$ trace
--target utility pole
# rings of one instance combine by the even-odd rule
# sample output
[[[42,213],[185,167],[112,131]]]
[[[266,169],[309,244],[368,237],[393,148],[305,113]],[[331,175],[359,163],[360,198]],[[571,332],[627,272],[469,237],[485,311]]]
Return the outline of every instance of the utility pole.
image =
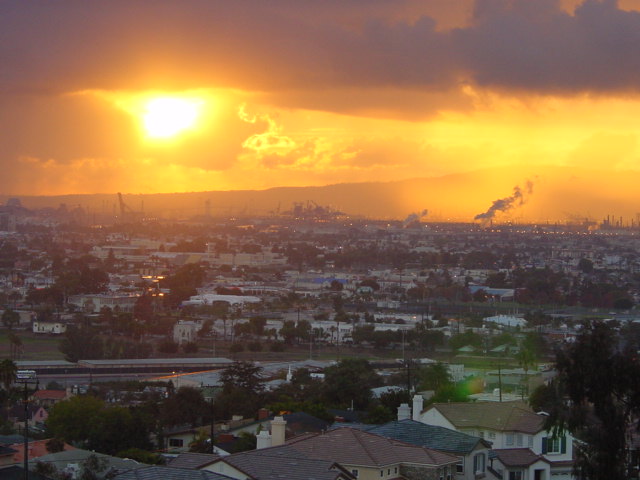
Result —
[[[211,409],[211,425],[210,429],[211,445],[211,454],[214,454],[215,452],[214,437],[215,439],[215,421],[214,408],[214,404],[213,391],[212,394],[210,401]]]
[[[499,402],[502,402],[502,390],[501,371],[501,363],[498,363],[498,378],[499,398]]]
[[[29,398],[28,383],[30,382],[36,381],[36,391],[37,389],[37,385],[36,372],[33,370],[18,370],[16,374],[16,379],[23,382],[24,388],[23,393],[24,415],[24,466],[23,464],[24,471],[24,480],[28,480],[29,476],[28,461],[28,455],[29,451],[28,442],[28,426],[29,428],[28,419],[29,421],[28,408]]]

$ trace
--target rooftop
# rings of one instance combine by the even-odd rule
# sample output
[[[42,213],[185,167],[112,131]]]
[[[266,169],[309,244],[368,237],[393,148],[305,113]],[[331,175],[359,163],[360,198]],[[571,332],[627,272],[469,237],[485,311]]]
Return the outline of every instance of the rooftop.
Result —
[[[534,413],[524,402],[478,402],[446,403],[436,403],[427,408],[427,410],[436,409],[457,428],[485,428],[500,431],[518,432],[533,434],[543,430],[544,418]]]

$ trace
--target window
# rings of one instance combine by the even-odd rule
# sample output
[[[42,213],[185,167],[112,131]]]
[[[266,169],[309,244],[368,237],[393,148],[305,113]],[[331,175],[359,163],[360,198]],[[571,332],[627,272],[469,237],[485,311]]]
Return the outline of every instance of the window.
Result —
[[[354,469],[350,472],[352,473],[354,477],[358,477],[358,470],[356,469]]]
[[[495,432],[489,432],[489,439],[495,439],[496,437],[496,436]]]
[[[533,448],[533,436],[528,436],[528,446],[529,448]]]
[[[184,443],[183,439],[175,438],[170,438],[169,441],[169,446],[172,447],[182,447]]]
[[[506,442],[505,442],[507,446],[513,446],[514,444],[514,435],[510,433],[507,433],[505,437],[506,438]]]
[[[456,465],[456,473],[460,474],[464,473],[464,459],[461,459]]]
[[[566,437],[562,436],[563,437],[549,437],[543,438],[543,454],[547,453],[552,454],[566,453]]]
[[[479,437],[484,439],[485,437],[485,432],[483,431],[479,431]]]
[[[474,472],[479,473],[477,472],[483,473],[485,470],[485,455],[481,453],[482,454],[476,454],[474,457]]]
[[[391,473],[391,469],[388,469],[387,471],[387,475],[390,475]]]
[[[509,472],[509,480],[523,480],[523,472],[521,471],[513,471]]]
[[[523,445],[523,435],[521,434],[516,434],[516,444],[518,447],[522,447]]]
[[[384,475],[384,470],[381,470],[380,473],[380,477],[383,477]]]
[[[394,469],[394,473],[397,474],[398,472],[398,467],[395,467]]]

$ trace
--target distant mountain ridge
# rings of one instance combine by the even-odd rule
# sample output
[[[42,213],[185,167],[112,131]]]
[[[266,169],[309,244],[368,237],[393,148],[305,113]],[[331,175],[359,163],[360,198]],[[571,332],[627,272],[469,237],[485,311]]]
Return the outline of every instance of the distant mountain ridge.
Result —
[[[523,193],[504,213],[498,209],[495,213],[495,221],[578,221],[589,218],[599,220],[609,215],[622,218],[626,221],[637,220],[640,209],[640,172],[596,170],[565,166],[527,166],[523,167],[501,167],[428,178],[418,178],[385,182],[345,183],[322,186],[294,187],[276,187],[264,190],[243,190],[150,194],[123,194],[124,201],[131,209],[166,218],[185,218],[208,213],[214,216],[270,215],[291,210],[296,202],[330,207],[350,215],[381,219],[402,219],[415,212],[429,211],[425,221],[472,221],[476,215],[487,212],[497,200],[508,199],[514,195],[514,188],[519,187]],[[10,197],[18,197],[26,208],[57,207],[63,203],[70,207],[80,205],[91,214],[113,215],[119,211],[117,194],[81,194],[57,196],[0,196],[0,202],[5,203]],[[527,192],[527,182],[532,184],[532,192]]]

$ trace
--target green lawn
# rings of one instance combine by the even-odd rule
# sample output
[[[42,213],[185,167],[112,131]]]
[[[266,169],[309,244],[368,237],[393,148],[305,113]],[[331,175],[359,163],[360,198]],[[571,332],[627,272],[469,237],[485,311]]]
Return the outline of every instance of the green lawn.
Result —
[[[22,342],[22,353],[17,360],[56,360],[64,358],[62,353],[57,349],[62,336],[36,335],[30,332],[18,331],[16,333]],[[0,358],[9,358],[11,352],[10,347],[10,343],[8,339],[7,331],[4,329],[0,331]]]

